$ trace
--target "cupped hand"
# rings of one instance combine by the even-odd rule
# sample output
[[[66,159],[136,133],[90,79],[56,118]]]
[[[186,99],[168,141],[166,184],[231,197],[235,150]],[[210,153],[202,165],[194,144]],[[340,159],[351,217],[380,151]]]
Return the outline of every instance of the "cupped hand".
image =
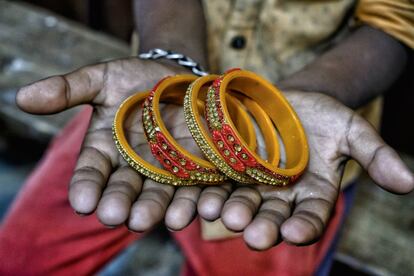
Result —
[[[183,229],[195,217],[197,201],[199,214],[210,221],[221,217],[228,228],[237,231],[242,231],[247,244],[254,249],[263,250],[272,246],[282,239],[290,243],[300,245],[312,243],[322,235],[337,198],[344,165],[349,158],[355,159],[363,166],[378,185],[394,193],[407,193],[413,189],[414,177],[392,148],[386,145],[369,123],[352,111],[330,97],[314,93],[289,92],[285,93],[300,117],[307,133],[310,150],[310,162],[306,172],[296,184],[285,188],[265,186],[239,186],[234,189],[229,185],[209,187],[202,192],[200,187],[182,187],[178,189],[146,179],[127,166],[113,144],[111,127],[113,118],[120,103],[133,93],[150,89],[161,77],[184,72],[179,69],[154,62],[135,59],[124,59],[87,67],[66,75],[52,77],[22,88],[17,94],[17,104],[25,111],[37,114],[49,114],[59,112],[80,104],[91,104],[94,109],[89,128],[82,147],[69,190],[69,199],[74,209],[80,214],[89,214],[97,209],[97,214],[103,225],[114,226],[126,223],[132,231],[146,231],[165,218],[166,226],[175,230]],[[189,148],[196,149],[182,117],[182,110],[173,105],[167,105],[162,112],[166,118],[165,122],[177,140]],[[138,115],[127,126],[131,145],[146,157],[150,157],[149,151],[145,149],[146,143]]]
[[[282,240],[295,245],[304,245],[313,243],[322,235],[326,227],[340,191],[340,183],[346,161],[353,158],[367,171],[370,176],[379,186],[392,193],[403,194],[410,192],[414,187],[414,177],[395,151],[384,142],[370,124],[353,111],[332,98],[318,93],[298,92],[291,91],[285,94],[301,119],[307,135],[310,152],[310,161],[305,172],[296,184],[283,188],[259,185],[253,186],[240,186],[233,188],[227,185],[206,188],[200,196],[198,203],[198,211],[200,216],[208,220],[214,220],[221,217],[225,226],[231,230],[243,232],[243,237],[248,246],[257,250],[264,250],[273,246]]]
[[[92,214],[96,209],[98,218],[104,225],[115,226],[125,223],[133,231],[147,231],[165,218],[167,227],[178,230],[190,223],[196,212],[196,202],[201,191],[200,187],[183,187],[177,189],[171,186],[160,184],[144,178],[126,164],[116,148],[112,136],[112,123],[117,109],[122,101],[135,92],[148,90],[160,79],[166,76],[189,72],[178,67],[131,58],[85,67],[65,75],[51,77],[21,88],[18,92],[16,100],[19,107],[26,112],[37,114],[50,114],[60,112],[77,105],[88,104],[93,107],[93,114],[86,134],[69,188],[69,200],[75,211],[81,214]],[[176,106],[167,104],[162,113],[169,118],[166,124],[172,132],[180,133],[180,140],[185,144],[191,137],[185,125],[181,110]],[[138,115],[126,125],[131,145],[147,158],[152,158],[141,126],[140,117]]]

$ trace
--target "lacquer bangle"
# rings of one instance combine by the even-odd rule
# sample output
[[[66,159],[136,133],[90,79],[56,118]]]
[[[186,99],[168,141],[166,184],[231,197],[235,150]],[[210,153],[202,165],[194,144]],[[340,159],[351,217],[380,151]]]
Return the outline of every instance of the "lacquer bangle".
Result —
[[[116,146],[124,160],[133,168],[143,175],[157,182],[176,186],[183,185],[191,185],[198,184],[191,180],[184,180],[172,174],[153,165],[138,155],[127,140],[124,128],[124,123],[126,119],[136,107],[138,105],[142,104],[148,96],[150,92],[139,92],[126,99],[120,106],[115,116],[113,126],[113,136]]]
[[[189,84],[197,78],[192,75],[179,75],[172,77],[168,77],[162,80],[152,89],[143,106],[143,124],[146,136],[153,156],[159,161],[163,168],[175,176],[183,180],[191,180],[197,183],[211,184],[223,182],[226,178],[220,171],[209,162],[189,152],[174,139],[163,122],[161,115],[159,103],[173,92],[181,92],[183,98]]]
[[[185,93],[188,86],[196,78],[192,75],[179,75],[163,79],[154,87],[144,103],[143,108],[143,125],[152,154],[159,162],[165,170],[182,179],[190,179],[200,183],[211,185],[223,182],[227,178],[213,164],[191,153],[177,142],[168,130],[163,121],[160,110],[160,102],[165,101],[172,102],[171,95],[175,97],[175,103],[182,104]],[[229,104],[229,116],[236,120],[235,125],[241,132],[241,136],[247,137],[249,146],[256,145],[254,128],[247,113],[243,110],[239,101],[227,95],[227,101]],[[194,101],[199,111],[202,103],[202,108],[204,108],[204,102],[196,98]]]
[[[234,69],[229,71],[221,77],[216,79],[213,84],[208,90],[206,104],[206,116],[208,128],[213,139],[213,146],[220,151],[219,158],[224,161],[235,171],[239,174],[244,174],[248,175],[260,183],[274,185],[285,185],[295,182],[307,166],[309,155],[307,140],[304,130],[297,115],[286,99],[279,90],[266,80],[251,72],[238,69]],[[263,110],[267,113],[276,127],[283,143],[286,155],[286,161],[284,167],[279,166],[275,166],[263,159],[248,147],[240,136],[229,116],[226,101],[226,95],[229,90],[234,90],[245,95],[258,103]],[[228,174],[227,171],[222,171],[228,176],[234,178],[234,174]],[[229,157],[233,158],[231,161]]]
[[[206,157],[218,168],[229,177],[241,183],[255,183],[254,179],[244,173],[241,173],[233,169],[228,163],[229,162],[236,162],[235,158],[231,156],[227,156],[227,162],[223,160],[220,157],[220,151],[225,150],[222,143],[216,149],[208,130],[203,123],[201,115],[197,107],[196,101],[200,96],[200,94],[206,94],[208,86],[218,77],[210,74],[209,76],[199,78],[190,85],[184,99],[184,113],[186,122],[191,133],[194,139]],[[233,95],[240,99],[253,116],[263,133],[265,142],[267,147],[271,144],[273,149],[268,152],[269,156],[268,157],[271,163],[277,166],[279,161],[279,150],[277,136],[272,123],[264,112],[257,104],[247,97],[241,95],[237,96],[237,93],[230,92],[226,95]],[[255,151],[256,148],[249,146],[250,150]]]
[[[277,131],[274,127],[273,123],[269,117],[266,113],[260,106],[260,105],[248,97],[244,95],[233,90],[229,93],[235,98],[238,99],[243,106],[250,112],[258,126],[264,141],[264,146],[266,154],[266,158],[267,162],[275,166],[278,166],[280,161],[280,150]],[[257,152],[253,147],[249,146],[250,149]],[[241,127],[237,127],[237,131],[241,132],[240,131]],[[231,120],[234,124],[235,122],[232,116]],[[246,140],[244,138],[244,143],[248,144]],[[246,136],[241,135],[241,139]]]

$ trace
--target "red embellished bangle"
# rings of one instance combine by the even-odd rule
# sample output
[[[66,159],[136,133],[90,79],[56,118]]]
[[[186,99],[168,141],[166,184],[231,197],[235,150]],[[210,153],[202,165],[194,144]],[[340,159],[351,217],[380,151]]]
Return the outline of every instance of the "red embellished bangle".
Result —
[[[286,185],[295,181],[299,177],[306,167],[309,159],[309,151],[305,133],[297,115],[279,90],[271,84],[254,73],[237,69],[229,71],[221,77],[216,79],[207,94],[206,107],[206,113],[207,123],[211,136],[213,137],[214,145],[220,154],[220,159],[225,162],[235,171],[239,174],[246,174],[261,183],[273,185]],[[227,104],[225,94],[230,90],[234,90],[239,92],[250,98],[259,104],[263,110],[267,113],[276,127],[283,142],[286,154],[286,163],[284,168],[275,166],[264,160],[247,146],[240,136],[228,114]],[[234,178],[234,174],[226,174],[230,177]]]
[[[190,131],[194,139],[207,158],[219,169],[228,176],[237,181],[243,183],[255,183],[254,179],[242,172],[236,170],[229,164],[238,161],[225,148],[225,143],[220,142],[216,148],[208,130],[203,123],[201,115],[197,108],[196,101],[200,96],[206,93],[209,85],[211,85],[218,76],[206,76],[196,79],[190,86],[187,91],[184,101],[184,112],[186,121]],[[279,151],[277,135],[272,122],[265,112],[261,109],[259,105],[250,99],[250,98],[236,92],[229,91],[226,95],[226,99],[231,98],[227,95],[231,95],[240,100],[239,105],[245,107],[256,121],[263,134],[266,146],[266,148],[269,148],[268,153],[269,162],[277,167],[279,160]],[[253,152],[257,148],[247,145]],[[220,157],[222,152],[225,157],[225,161]],[[238,131],[244,129],[237,127]],[[239,138],[243,139],[243,135]],[[237,150],[239,148],[235,145]]]
[[[182,179],[190,179],[196,182],[210,185],[224,182],[226,178],[213,164],[191,153],[175,141],[173,137],[167,129],[162,119],[159,107],[160,102],[164,101],[171,102],[169,95],[173,93],[177,94],[181,93],[181,97],[175,97],[175,103],[181,104],[183,100],[186,90],[189,84],[196,79],[193,75],[178,75],[180,76],[169,77],[162,80],[152,89],[143,106],[143,123],[145,132],[152,154],[160,163],[165,170]],[[229,104],[229,113],[233,118],[237,120],[236,129],[238,126],[241,130],[241,136],[245,135],[248,141],[255,144],[254,129],[249,117],[247,113],[240,106],[236,104],[236,100],[229,96],[226,97]],[[204,109],[203,102],[195,98],[195,103],[200,110],[200,103]]]

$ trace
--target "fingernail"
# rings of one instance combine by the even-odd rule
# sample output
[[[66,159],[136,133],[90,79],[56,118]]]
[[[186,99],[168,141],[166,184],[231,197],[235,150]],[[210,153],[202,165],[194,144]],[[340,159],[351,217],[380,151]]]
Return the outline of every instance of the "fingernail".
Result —
[[[118,226],[110,225],[104,225],[105,228],[112,229],[114,229]]]
[[[82,217],[86,216],[86,214],[81,213],[75,210],[74,213],[79,216]]]
[[[129,232],[133,234],[141,234],[144,232],[139,231],[135,231],[130,229],[128,229],[128,233]]]

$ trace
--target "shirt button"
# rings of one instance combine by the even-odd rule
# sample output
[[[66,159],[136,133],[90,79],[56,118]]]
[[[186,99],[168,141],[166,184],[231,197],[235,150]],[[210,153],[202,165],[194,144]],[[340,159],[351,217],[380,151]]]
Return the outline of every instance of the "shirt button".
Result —
[[[244,36],[240,35],[238,35],[233,38],[230,44],[232,48],[237,49],[243,49],[245,47],[246,43],[246,38]]]

